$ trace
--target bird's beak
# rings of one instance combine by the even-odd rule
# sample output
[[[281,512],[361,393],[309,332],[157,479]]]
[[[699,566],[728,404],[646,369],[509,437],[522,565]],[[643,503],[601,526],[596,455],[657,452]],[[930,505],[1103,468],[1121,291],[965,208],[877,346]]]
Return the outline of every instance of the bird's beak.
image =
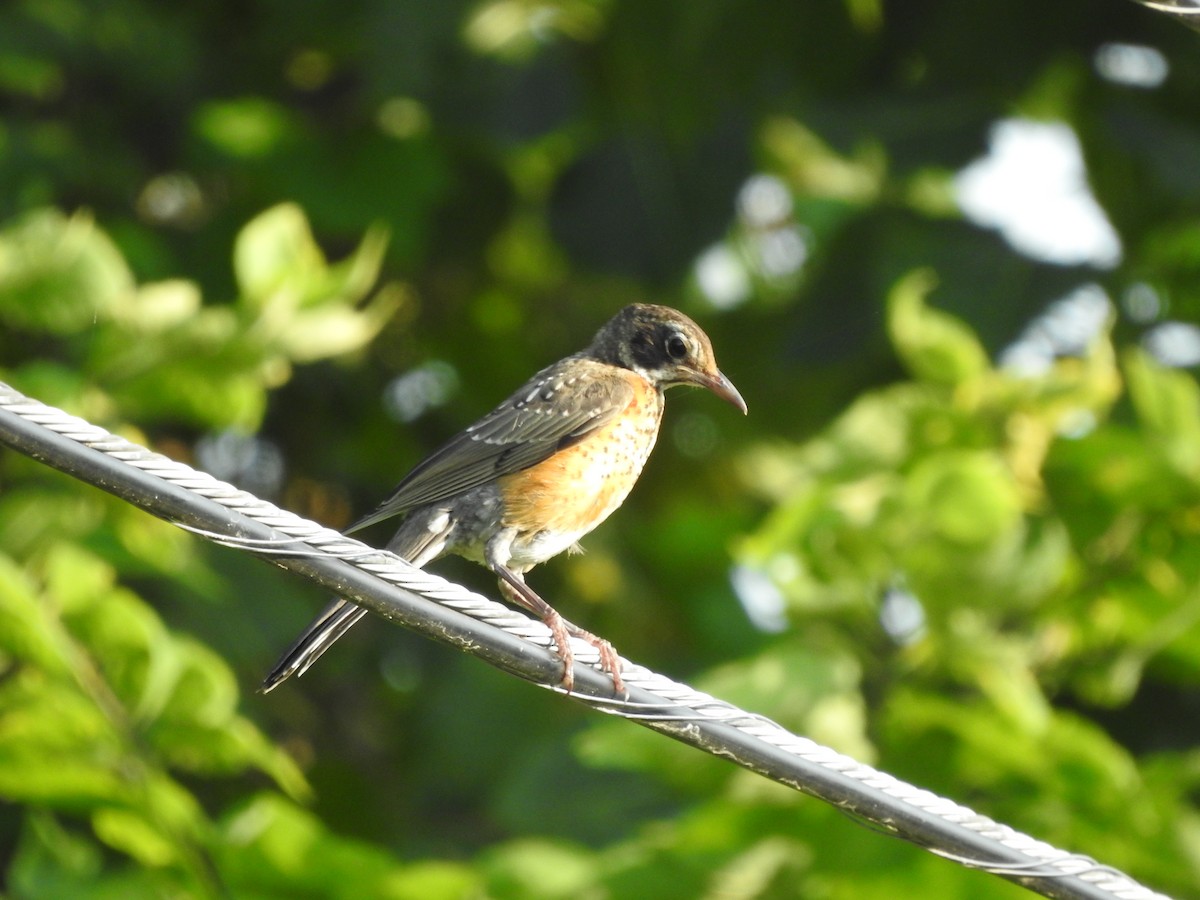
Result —
[[[715,375],[700,371],[695,373],[695,383],[706,388],[719,397],[725,400],[737,408],[744,414],[748,412],[746,403],[740,393],[730,380],[721,371],[715,371]]]

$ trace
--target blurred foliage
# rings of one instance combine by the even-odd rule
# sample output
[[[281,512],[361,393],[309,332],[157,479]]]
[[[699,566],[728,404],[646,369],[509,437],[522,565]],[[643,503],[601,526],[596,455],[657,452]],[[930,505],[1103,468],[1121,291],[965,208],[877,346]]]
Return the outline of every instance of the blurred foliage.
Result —
[[[0,8],[0,376],[24,390],[337,527],[373,505],[414,462],[542,365],[580,347],[616,308],[635,299],[671,303],[697,315],[751,408],[744,421],[705,395],[672,396],[661,446],[629,503],[587,541],[588,554],[554,561],[532,575],[541,592],[628,655],[1060,846],[1086,853],[1182,897],[1200,884],[1200,392],[1187,338],[1199,318],[1200,50],[1194,34],[1134,3],[978,4],[849,0],[782,5],[495,0],[468,3],[17,0]],[[1018,897],[1019,889],[862,828],[815,801],[618,721],[604,721],[379,622],[363,623],[302,680],[263,698],[251,688],[325,598],[244,556],[208,546],[32,461],[7,452],[0,463],[0,825],[5,890],[14,896],[461,897]],[[956,175],[985,154],[1000,120],[1063,123],[1077,136],[1091,193],[1120,241],[1119,259],[1045,262],[962,213]],[[491,591],[486,572],[447,560],[445,574]],[[1158,83],[1121,74],[1120,59],[1166,67]]]

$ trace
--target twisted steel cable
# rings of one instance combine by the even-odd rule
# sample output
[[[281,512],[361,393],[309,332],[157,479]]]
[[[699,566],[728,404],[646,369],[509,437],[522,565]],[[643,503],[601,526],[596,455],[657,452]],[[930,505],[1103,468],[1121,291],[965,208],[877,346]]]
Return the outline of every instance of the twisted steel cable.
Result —
[[[560,693],[561,665],[549,630],[541,622],[349,537],[283,510],[248,493],[28,397],[0,381],[0,443],[105,490],[157,516],[225,546],[253,552],[391,620],[479,657],[502,669]],[[1124,874],[1085,856],[1062,850],[790,732],[775,723],[622,659],[628,698],[611,697],[612,679],[600,669],[596,648],[575,639],[576,685],[569,697],[606,713],[623,717],[826,801],[879,830],[905,839],[965,866],[991,872],[1048,897],[1147,900],[1164,897]]]
[[[1200,30],[1200,3],[1195,0],[1133,0],[1138,4],[1166,15],[1178,22],[1195,30]]]

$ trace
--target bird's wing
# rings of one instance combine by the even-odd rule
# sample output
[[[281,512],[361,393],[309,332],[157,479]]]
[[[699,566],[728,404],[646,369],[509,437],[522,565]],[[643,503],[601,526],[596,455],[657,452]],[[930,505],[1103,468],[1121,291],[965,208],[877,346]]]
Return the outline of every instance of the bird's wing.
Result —
[[[347,531],[354,531],[422,505],[444,500],[497,478],[533,466],[613,420],[635,400],[634,388],[623,378],[615,377],[608,366],[586,359],[574,358],[569,368],[557,364],[540,372],[498,407],[420,462],[376,510],[356,522]]]

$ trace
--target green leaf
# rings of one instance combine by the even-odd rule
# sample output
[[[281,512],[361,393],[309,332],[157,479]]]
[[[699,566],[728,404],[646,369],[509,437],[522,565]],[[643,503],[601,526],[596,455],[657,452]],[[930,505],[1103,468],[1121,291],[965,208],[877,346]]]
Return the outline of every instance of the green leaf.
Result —
[[[365,842],[341,837],[328,830],[316,816],[275,795],[262,794],[248,799],[222,820],[215,851],[222,873],[238,895],[299,896],[307,895],[335,898],[378,897],[384,900],[458,900],[465,896],[481,895],[480,879],[469,866],[452,863],[430,863],[402,866],[387,852]]]
[[[377,224],[367,229],[362,240],[350,256],[340,262],[328,266],[325,279],[310,289],[305,301],[305,306],[322,306],[334,303],[351,305],[366,297],[378,279],[389,242],[389,233],[387,228]]]
[[[202,299],[199,288],[194,282],[181,279],[171,279],[144,285],[138,290],[128,310],[125,325],[132,330],[148,334],[157,334],[186,325],[202,309]]]
[[[176,862],[178,857],[177,846],[164,835],[159,824],[148,821],[136,811],[112,807],[106,807],[96,811],[92,817],[93,828],[98,838],[111,847],[128,855],[144,866],[163,866]]]
[[[54,209],[33,211],[0,233],[0,322],[12,328],[63,335],[88,329],[123,308],[134,296],[134,281],[128,266],[114,243],[99,229],[88,215],[80,213],[68,218]]]
[[[902,361],[917,378],[936,384],[955,385],[984,374],[990,368],[987,354],[971,330],[959,320],[926,304],[925,298],[936,285],[936,277],[930,269],[920,269],[908,274],[894,285],[888,297],[888,327],[889,335]]]
[[[45,897],[80,896],[75,891],[82,883],[95,884],[103,869],[103,850],[87,835],[65,827],[49,812],[37,809],[25,817],[11,867],[8,872],[8,887],[17,897]]]
[[[980,451],[955,450],[930,455],[920,460],[906,480],[904,503],[906,514],[934,535],[952,544],[977,547],[996,542],[1017,525],[1021,518],[1021,504],[1016,485],[1004,462],[991,453]]]
[[[537,898],[541,900],[567,900],[581,896],[597,880],[598,864],[595,855],[561,841],[531,838],[524,840],[507,842],[488,855],[484,862],[489,896]]]
[[[245,159],[255,159],[269,156],[280,144],[291,136],[295,129],[291,114],[283,106],[261,97],[250,96],[235,99],[211,101],[199,107],[193,118],[193,127],[204,139],[230,156]]]
[[[47,551],[43,572],[47,594],[53,597],[59,611],[64,614],[78,613],[90,608],[108,593],[113,588],[116,572],[110,563],[76,544],[60,541]]]
[[[49,672],[61,673],[66,670],[63,648],[58,633],[49,625],[45,599],[41,597],[25,572],[4,556],[0,556],[0,650],[13,659],[29,663]]]
[[[1195,476],[1200,476],[1200,386],[1189,372],[1162,367],[1143,351],[1134,349],[1124,355],[1124,367],[1131,400],[1141,421],[1165,442],[1172,459],[1182,470]]]
[[[290,359],[298,363],[310,362],[360,349],[371,341],[383,328],[403,301],[404,295],[400,289],[382,291],[361,311],[346,307],[330,306],[302,312],[280,332],[279,339],[281,348]]]
[[[281,294],[294,308],[299,306],[304,286],[323,277],[326,267],[325,259],[313,236],[306,217],[296,204],[284,203],[263,212],[246,225],[238,235],[234,250],[234,272],[241,295],[255,307],[262,308],[272,301],[279,303]],[[280,315],[285,313],[281,310],[274,314]]]
[[[0,684],[0,795],[11,802],[74,807],[123,800],[128,796],[128,786],[118,770],[121,751],[104,713],[72,684],[48,678],[43,672],[25,668]]]
[[[402,302],[408,299],[407,292],[397,284],[380,291],[363,310],[354,306],[365,297],[378,278],[388,240],[385,228],[370,228],[355,251],[340,263],[329,265],[316,242],[304,213],[295,204],[282,204],[263,213],[247,225],[239,235],[235,249],[235,272],[246,306],[254,312],[256,330],[265,346],[280,350],[290,361],[307,362],[359,349],[376,336]]]

